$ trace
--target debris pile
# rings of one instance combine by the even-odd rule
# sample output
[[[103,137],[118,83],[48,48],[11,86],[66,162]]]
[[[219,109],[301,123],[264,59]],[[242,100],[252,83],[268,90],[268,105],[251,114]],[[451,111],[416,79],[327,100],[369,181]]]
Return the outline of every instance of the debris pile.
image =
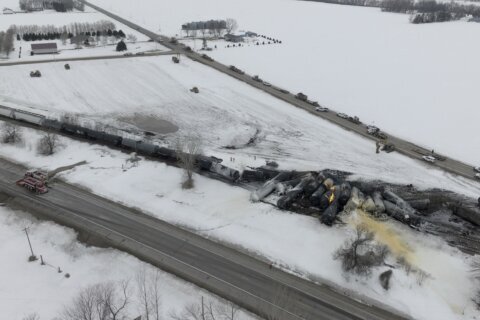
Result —
[[[391,184],[380,181],[356,181],[347,179],[349,174],[344,172],[328,170],[317,172],[280,171],[270,166],[258,168],[245,169],[242,175],[241,182],[256,185],[256,189],[251,193],[251,201],[263,201],[274,205],[281,209],[315,217],[323,224],[331,226],[336,222],[343,223],[341,217],[346,216],[358,209],[366,213],[375,219],[384,220],[391,218],[420,231],[441,236],[451,244],[468,253],[480,253],[480,232],[477,228],[480,224],[480,208],[468,198],[448,191],[435,189],[418,191],[411,185],[403,186]]]

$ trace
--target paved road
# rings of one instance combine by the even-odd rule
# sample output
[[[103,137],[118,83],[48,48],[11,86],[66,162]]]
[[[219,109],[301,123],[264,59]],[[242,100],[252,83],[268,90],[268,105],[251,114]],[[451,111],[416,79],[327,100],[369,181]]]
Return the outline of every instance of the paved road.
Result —
[[[350,131],[354,132],[374,141],[378,140],[367,133],[366,125],[362,124],[359,125],[338,117],[335,112],[316,112],[313,106],[305,102],[296,99],[293,94],[280,92],[278,87],[273,86],[269,87],[259,82],[253,80],[251,75],[245,74],[240,74],[229,69],[230,67],[215,61],[210,61],[202,58],[201,54],[187,50],[186,46],[182,44],[175,44],[169,43],[169,38],[155,33],[123,18],[86,1],[82,0],[85,4],[130,27],[173,50],[179,52],[192,59],[242,81],[282,100],[293,105],[336,124]],[[434,156],[445,160],[435,162],[435,164],[429,164],[440,168],[452,173],[472,179],[475,179],[472,165],[439,154],[435,154]],[[422,160],[422,155],[431,155],[431,150],[428,150],[413,143],[399,138],[387,133],[389,137],[388,142],[395,144],[396,150],[401,153],[412,158]],[[375,145],[372,141],[372,152],[375,152]]]
[[[0,192],[13,197],[6,203],[23,206],[40,215],[89,234],[99,236],[109,245],[132,253],[140,258],[229,299],[254,312],[265,315],[273,310],[280,313],[278,319],[294,320],[307,319],[315,320],[332,319],[338,320],[349,319],[365,319],[374,320],[383,319],[400,320],[405,318],[379,308],[360,303],[334,291],[326,286],[320,286],[283,272],[274,268],[270,269],[268,264],[237,251],[184,230],[145,215],[137,211],[112,202],[71,185],[59,181],[53,183],[49,193],[42,195],[36,195],[14,184],[24,171],[22,167],[0,159]]]
[[[148,57],[166,55],[172,55],[177,53],[174,51],[166,51],[162,52],[146,52],[142,55],[135,55],[135,54],[131,56],[117,55],[93,56],[85,57],[58,58],[53,59],[37,60],[27,60],[8,62],[0,62],[0,67],[19,65],[24,65],[44,63],[60,62],[83,61],[95,60],[116,59],[126,59],[136,57],[136,58],[143,57]]]

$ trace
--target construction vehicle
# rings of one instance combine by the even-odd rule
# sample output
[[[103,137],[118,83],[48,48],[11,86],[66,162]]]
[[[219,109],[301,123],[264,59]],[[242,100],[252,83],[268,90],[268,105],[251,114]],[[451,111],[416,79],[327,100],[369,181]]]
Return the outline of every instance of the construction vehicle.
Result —
[[[235,72],[243,75],[245,72],[239,69],[233,65],[232,65],[228,68],[231,70]]]
[[[199,89],[196,87],[192,87],[194,88],[190,89],[191,92],[199,94],[197,93],[199,93]]]
[[[386,145],[385,143],[381,149],[383,151],[389,153],[395,151],[395,145],[392,143],[386,143]]]
[[[256,75],[252,77],[253,80],[259,82],[263,83],[262,79],[258,77],[260,76]]]
[[[40,194],[48,193],[47,182],[48,184],[48,174],[44,172],[37,170],[30,170],[25,173],[24,177],[16,182],[17,185],[25,188],[30,191]]]
[[[169,42],[172,44],[178,44],[178,40],[174,37],[171,37],[173,38],[170,38]]]
[[[202,54],[201,57],[206,60],[214,62],[213,61],[215,60],[209,56],[205,54]]]
[[[348,119],[351,122],[357,124],[361,124],[361,120],[360,122],[359,117],[355,116],[353,117],[349,116]]]
[[[41,72],[38,70],[34,70],[36,71],[31,71],[30,73],[30,77],[41,77]]]
[[[174,63],[179,63],[180,61],[180,59],[178,57],[174,56],[173,55],[172,60]]]
[[[296,94],[295,97],[296,98],[302,101],[306,102],[308,100],[308,96],[300,92]]]
[[[70,70],[70,65],[69,64],[65,64],[64,67],[66,70]]]

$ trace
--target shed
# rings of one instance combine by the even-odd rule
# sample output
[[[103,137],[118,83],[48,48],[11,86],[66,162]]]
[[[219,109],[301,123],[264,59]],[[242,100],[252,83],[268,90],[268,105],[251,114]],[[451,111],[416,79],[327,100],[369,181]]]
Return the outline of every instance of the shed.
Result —
[[[224,37],[224,38],[226,41],[235,42],[243,42],[244,40],[244,35],[226,34]]]
[[[32,55],[39,54],[51,54],[58,53],[57,43],[37,43],[35,44],[31,44],[31,49]]]

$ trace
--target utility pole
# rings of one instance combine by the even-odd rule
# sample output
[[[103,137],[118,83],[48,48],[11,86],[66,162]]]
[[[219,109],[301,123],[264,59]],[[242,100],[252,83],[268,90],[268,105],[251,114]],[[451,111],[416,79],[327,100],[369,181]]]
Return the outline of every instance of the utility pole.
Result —
[[[30,262],[38,260],[37,259],[37,258],[34,254],[30,239],[29,238],[28,231],[28,227],[26,227],[22,230],[25,232],[27,239],[31,252],[31,257],[30,255],[29,260]]]

